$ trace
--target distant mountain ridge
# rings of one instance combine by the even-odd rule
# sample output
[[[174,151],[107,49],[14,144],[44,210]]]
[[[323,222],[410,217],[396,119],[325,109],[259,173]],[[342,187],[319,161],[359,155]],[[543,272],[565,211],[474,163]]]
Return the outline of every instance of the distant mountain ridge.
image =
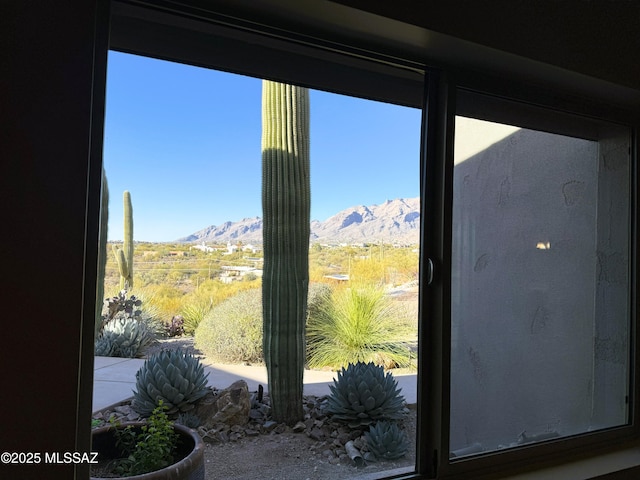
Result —
[[[343,243],[384,241],[390,243],[417,244],[419,240],[420,218],[420,203],[418,198],[388,200],[379,205],[363,206],[354,206],[341,211],[324,221],[315,220],[311,222],[311,234],[310,238],[312,242]],[[218,226],[212,225],[176,241],[185,243],[222,243],[242,241],[244,243],[262,243],[262,231],[263,225],[261,217],[253,217],[234,222],[228,221]]]

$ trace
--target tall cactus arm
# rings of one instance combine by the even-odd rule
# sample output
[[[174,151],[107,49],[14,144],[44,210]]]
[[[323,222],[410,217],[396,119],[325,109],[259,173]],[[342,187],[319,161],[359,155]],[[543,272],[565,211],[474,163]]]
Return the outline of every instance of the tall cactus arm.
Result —
[[[105,172],[103,169],[102,176],[102,189],[100,215],[99,245],[98,258],[97,284],[96,301],[95,334],[95,338],[98,338],[102,330],[102,311],[104,303],[104,284],[107,256],[108,205],[109,197],[108,186]]]
[[[127,273],[125,281],[128,285],[128,289],[133,288],[133,257],[134,253],[133,230],[133,210],[130,192],[125,190],[123,194],[124,214],[124,243],[123,248],[125,256],[127,269]]]
[[[116,257],[116,261],[119,269],[120,277],[120,289],[123,290],[128,288],[127,280],[129,277],[128,265],[125,254],[124,250],[114,246],[114,252]]]
[[[276,421],[292,424],[303,419],[302,396],[305,355],[305,330],[306,307],[309,277],[308,259],[310,227],[309,130],[309,95],[307,89],[263,80],[262,115],[262,161],[263,181],[262,185],[264,266],[263,279],[263,344],[273,416]]]
[[[133,288],[133,254],[134,250],[133,235],[133,211],[130,192],[126,191],[123,193],[124,215],[124,232],[123,247],[119,248],[115,245],[112,247],[119,270],[120,276],[120,290],[129,290]]]

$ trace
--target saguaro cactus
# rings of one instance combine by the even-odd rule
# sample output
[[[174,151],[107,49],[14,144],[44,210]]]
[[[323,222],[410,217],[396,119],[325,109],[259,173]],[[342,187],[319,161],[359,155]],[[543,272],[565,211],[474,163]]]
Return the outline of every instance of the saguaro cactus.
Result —
[[[124,231],[123,248],[121,249],[114,245],[113,249],[118,266],[120,275],[120,290],[130,290],[133,286],[133,254],[134,250],[133,239],[133,211],[132,207],[131,196],[128,191],[124,191],[123,195],[124,211]]]
[[[104,303],[104,283],[107,255],[108,204],[109,195],[106,175],[103,169],[102,176],[102,189],[100,215],[99,245],[98,256],[97,282],[96,303],[95,334],[96,339],[102,330],[102,310]]]
[[[269,392],[274,420],[291,424],[303,419],[302,399],[305,356],[305,324],[309,274],[308,262],[310,227],[309,130],[309,94],[307,89],[263,80],[262,105],[262,167],[263,237],[264,261],[262,287],[263,299],[263,348],[268,374]]]

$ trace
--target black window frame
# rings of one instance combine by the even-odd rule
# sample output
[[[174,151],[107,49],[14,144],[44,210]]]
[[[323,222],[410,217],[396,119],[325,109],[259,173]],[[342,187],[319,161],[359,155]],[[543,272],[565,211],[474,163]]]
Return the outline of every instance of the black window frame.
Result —
[[[623,442],[640,439],[637,401],[640,397],[636,355],[638,341],[636,279],[639,265],[637,251],[637,192],[636,171],[638,119],[633,110],[609,102],[605,91],[588,98],[583,88],[577,93],[571,90],[571,78],[528,82],[516,73],[510,76],[479,72],[475,67],[465,70],[464,59],[447,60],[440,51],[434,51],[432,56],[412,49],[338,32],[310,31],[292,21],[283,21],[279,27],[233,8],[213,10],[202,1],[178,2],[171,1],[113,0],[112,7],[110,46],[113,50],[280,81],[333,92],[420,108],[423,112],[420,169],[422,222],[420,265],[420,295],[417,456],[415,473],[402,478],[478,478],[512,473],[565,462],[568,457],[593,456]],[[448,459],[447,433],[450,335],[450,294],[453,139],[457,92],[461,90],[468,90],[554,111],[581,115],[628,125],[632,134],[632,223],[631,227],[632,355],[630,362],[632,393],[629,425],[623,428],[525,448],[514,452],[499,452],[486,457],[452,462]]]
[[[440,108],[440,114],[436,121],[442,127],[436,132],[435,161],[426,163],[435,172],[426,192],[420,192],[429,198],[436,197],[429,211],[436,212],[435,218],[423,217],[429,224],[423,249],[434,253],[428,259],[435,265],[433,274],[424,268],[435,280],[425,290],[424,310],[435,324],[428,327],[435,334],[427,339],[431,342],[423,350],[431,350],[419,364],[426,369],[431,364],[434,368],[427,370],[431,405],[439,413],[429,412],[437,427],[430,432],[429,446],[434,465],[431,472],[437,472],[437,479],[468,479],[495,478],[496,474],[511,475],[534,470],[543,466],[563,463],[568,457],[573,461],[593,456],[637,439],[640,435],[639,409],[640,389],[637,366],[637,348],[639,344],[637,278],[639,270],[638,247],[638,212],[637,175],[638,125],[623,112],[582,101],[578,104],[571,98],[553,97],[553,102],[544,102],[548,94],[546,90],[522,92],[517,96],[497,78],[493,83],[503,87],[478,89],[476,85],[457,76],[453,79],[437,81],[428,96]],[[629,419],[626,425],[516,448],[496,451],[487,454],[456,459],[449,456],[449,419],[451,333],[451,282],[453,185],[455,120],[456,114],[488,121],[506,122],[517,126],[584,138],[598,139],[597,129],[601,122],[616,124],[629,130],[630,159],[629,186],[629,333]]]

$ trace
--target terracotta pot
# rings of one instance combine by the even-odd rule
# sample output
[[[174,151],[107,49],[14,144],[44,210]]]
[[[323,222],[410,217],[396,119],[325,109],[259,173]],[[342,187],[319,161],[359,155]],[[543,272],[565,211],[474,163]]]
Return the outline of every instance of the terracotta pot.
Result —
[[[175,458],[175,463],[160,470],[144,474],[120,478],[115,480],[204,480],[205,476],[204,461],[204,442],[195,430],[174,423],[174,429],[180,437]],[[92,452],[98,452],[98,460],[119,458],[119,453],[115,446],[115,437],[113,433],[114,427],[106,426],[92,430]],[[130,425],[139,427],[145,424],[141,422],[122,423],[118,428],[124,428]],[[99,480],[104,477],[92,477],[91,480]]]

